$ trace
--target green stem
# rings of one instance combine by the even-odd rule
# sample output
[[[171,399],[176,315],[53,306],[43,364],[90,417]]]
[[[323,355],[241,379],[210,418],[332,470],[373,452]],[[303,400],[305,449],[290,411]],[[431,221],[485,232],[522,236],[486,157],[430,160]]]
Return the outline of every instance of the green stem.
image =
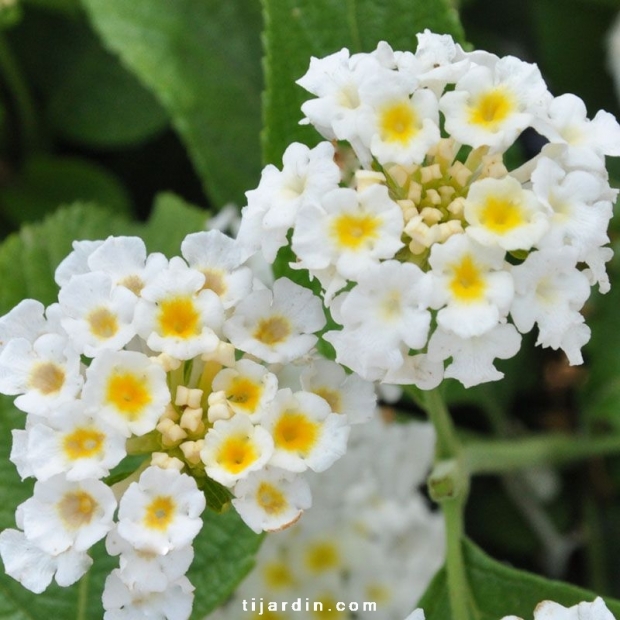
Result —
[[[457,436],[453,422],[441,394],[437,388],[423,393],[423,400],[422,404],[429,417],[435,429],[437,435],[436,456],[436,460],[455,458],[461,454],[461,446]]]
[[[486,441],[476,440],[466,444],[464,448],[465,464],[471,474],[498,474],[538,465],[549,464],[557,465],[571,462],[594,456],[599,456],[620,453],[620,435],[591,438],[555,434],[507,440],[490,440]]]
[[[36,144],[37,126],[35,107],[29,89],[16,60],[4,36],[0,32],[0,72],[7,88],[11,95],[20,123],[22,153],[28,153]]]
[[[78,602],[76,620],[87,620],[87,610],[90,572],[87,571],[80,581],[78,592]]]
[[[463,519],[464,497],[460,497],[442,503],[442,508],[446,523],[447,545],[446,566],[451,615],[451,620],[470,620],[477,617],[465,569],[462,544],[463,536]]]

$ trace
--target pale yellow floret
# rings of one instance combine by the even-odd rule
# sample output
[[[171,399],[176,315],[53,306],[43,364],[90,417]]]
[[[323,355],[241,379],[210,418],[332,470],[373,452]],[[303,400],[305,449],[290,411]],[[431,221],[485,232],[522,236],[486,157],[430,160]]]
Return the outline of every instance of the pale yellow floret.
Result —
[[[178,410],[171,404],[173,403],[168,403],[165,408],[164,412],[160,417],[160,421],[164,419],[169,419],[174,422],[177,422],[179,419],[179,415]]]
[[[216,362],[217,363],[229,367],[235,365],[235,348],[231,343],[219,341],[214,351],[202,355],[201,358],[204,361]]]
[[[464,233],[461,220],[449,220],[449,221],[441,223],[437,225],[438,231],[438,242],[443,243],[450,237],[455,234],[459,234]]]
[[[486,177],[499,179],[505,177],[508,172],[503,162],[501,154],[497,154],[483,157],[482,169],[480,175],[482,177]]]
[[[230,419],[234,413],[227,400],[225,391],[221,390],[210,393],[208,397],[208,402],[207,417],[209,422],[213,424],[218,420],[223,420]]]
[[[441,203],[441,197],[438,191],[434,189],[428,189],[426,192],[425,201],[430,203],[435,206],[440,205]]]
[[[437,223],[441,220],[443,216],[440,210],[430,207],[426,207],[421,210],[420,215],[425,223],[430,226]]]
[[[417,205],[421,200],[422,194],[422,185],[414,182],[411,182],[408,190],[407,197]]]
[[[411,174],[411,170],[407,170],[405,167],[398,165],[393,165],[388,168],[388,173],[393,181],[398,185],[402,187],[405,187]]]
[[[447,185],[442,186],[437,189],[441,197],[442,202],[446,203],[451,201],[456,191],[454,187]]]
[[[463,197],[458,197],[450,203],[448,207],[448,211],[454,215],[458,217],[462,216],[464,212],[465,200]]]
[[[204,393],[203,390],[197,388],[193,388],[189,390],[187,402],[186,404],[191,408],[199,408],[201,404]]]
[[[292,327],[288,319],[284,316],[273,316],[261,320],[253,333],[253,337],[264,344],[271,346],[286,341],[292,332]]]
[[[459,161],[455,161],[448,170],[448,172],[453,181],[460,187],[462,188],[466,186],[473,173],[469,168]]]
[[[205,440],[201,439],[196,441],[187,441],[179,445],[179,447],[182,451],[187,462],[191,465],[196,465],[201,462],[201,458],[200,453],[204,446],[204,441]]]
[[[195,408],[187,407],[181,416],[180,425],[183,429],[195,434],[204,431],[205,427],[202,420],[203,410],[200,408]]]
[[[155,466],[164,469],[172,469],[180,471],[185,467],[185,464],[179,459],[175,457],[172,457],[168,454],[164,452],[154,452],[151,456],[151,466]]]

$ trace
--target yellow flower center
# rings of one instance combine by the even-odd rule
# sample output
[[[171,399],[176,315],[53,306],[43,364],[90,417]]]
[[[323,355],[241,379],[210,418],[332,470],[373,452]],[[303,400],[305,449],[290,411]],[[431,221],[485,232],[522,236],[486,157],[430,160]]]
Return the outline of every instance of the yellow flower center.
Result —
[[[338,567],[340,563],[340,558],[337,547],[332,541],[320,541],[313,544],[306,550],[305,561],[309,570],[315,573],[324,572]]]
[[[287,411],[279,419],[274,428],[273,434],[276,447],[288,451],[296,451],[305,457],[311,451],[318,439],[319,435],[319,424],[314,422],[302,413],[294,411]]]
[[[148,387],[147,379],[128,372],[114,374],[109,378],[106,393],[106,402],[112,405],[112,406],[131,420],[138,418],[144,408],[150,404],[152,399]]]
[[[397,142],[404,144],[408,143],[418,132],[418,118],[409,101],[400,101],[383,108],[380,113],[379,122],[379,128],[381,139],[386,142]]]
[[[255,339],[267,345],[273,345],[284,341],[288,338],[292,331],[290,323],[285,317],[279,316],[274,316],[260,321],[253,335]]]
[[[512,95],[506,89],[500,88],[496,88],[481,95],[473,104],[469,110],[469,119],[472,124],[479,125],[491,131],[497,130],[503,121],[513,113],[516,107]]]
[[[265,582],[270,589],[283,589],[295,585],[295,581],[291,569],[283,562],[273,561],[265,564],[263,568]]]
[[[89,494],[83,491],[66,493],[56,506],[60,517],[68,529],[78,529],[91,521],[94,513],[98,506],[98,502]]]
[[[254,463],[258,459],[259,455],[254,445],[246,435],[236,435],[228,438],[224,441],[220,448],[216,459],[219,464],[228,472],[236,475],[243,471]]]
[[[472,259],[471,255],[467,254],[463,258],[460,263],[453,266],[453,277],[449,284],[449,287],[454,297],[463,302],[473,302],[482,300],[484,296],[486,288],[486,284],[480,270]]]
[[[65,436],[63,443],[63,449],[65,453],[70,460],[77,460],[83,458],[89,458],[101,452],[105,436],[104,434],[92,428],[78,428],[71,433]]]
[[[504,234],[524,224],[525,222],[522,211],[519,205],[512,201],[504,199],[488,198],[480,214],[480,220],[483,226],[497,234]]]
[[[284,494],[274,486],[266,482],[261,482],[258,488],[256,496],[257,502],[266,513],[270,515],[277,515],[285,511],[288,506],[288,503]]]
[[[114,336],[118,331],[119,327],[116,315],[107,308],[102,307],[92,311],[92,312],[87,315],[86,319],[89,324],[91,333],[101,340],[105,340]]]
[[[262,386],[245,377],[235,377],[226,391],[226,398],[229,402],[233,403],[249,412],[255,411],[258,405],[259,400],[262,394]]]
[[[166,530],[169,526],[174,518],[176,509],[176,505],[172,497],[168,496],[156,496],[146,508],[143,520],[146,527],[157,530],[162,531]]]
[[[35,366],[31,373],[28,381],[29,387],[38,391],[45,396],[60,391],[64,384],[65,378],[65,373],[63,369],[52,362],[43,362]]]
[[[159,330],[162,336],[167,337],[174,337],[186,339],[191,338],[200,334],[200,314],[196,308],[193,299],[189,296],[181,296],[165,300],[159,303],[159,314],[158,318]]]
[[[144,282],[139,276],[135,275],[129,275],[118,282],[118,284],[124,286],[136,295],[139,296],[141,292],[144,287]]]
[[[352,250],[359,250],[377,237],[379,222],[377,218],[369,214],[342,214],[334,220],[332,224],[331,235],[335,240],[338,246]]]

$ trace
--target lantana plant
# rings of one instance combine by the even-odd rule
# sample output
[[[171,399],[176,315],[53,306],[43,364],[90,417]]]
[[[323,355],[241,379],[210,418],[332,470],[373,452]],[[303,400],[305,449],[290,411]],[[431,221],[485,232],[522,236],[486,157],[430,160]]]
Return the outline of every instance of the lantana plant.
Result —
[[[574,533],[545,506],[563,492],[556,465],[620,454],[620,426],[611,415],[602,433],[584,414],[576,424],[583,432],[530,435],[503,385],[526,384],[533,358],[546,360],[538,380],[571,397],[597,356],[604,361],[605,295],[614,296],[613,238],[614,158],[620,155],[620,124],[611,112],[592,110],[580,96],[549,88],[539,66],[507,52],[493,53],[467,44],[456,13],[444,0],[342,3],[325,0],[264,0],[263,167],[258,166],[257,96],[245,70],[258,57],[239,32],[259,32],[254,6],[241,2],[85,0],[64,3],[49,0],[50,7],[84,27],[83,14],[121,62],[104,74],[120,81],[98,92],[96,110],[107,94],[117,107],[110,124],[85,122],[89,107],[73,109],[72,96],[52,96],[45,114],[63,139],[111,149],[133,132],[143,137],[172,121],[214,207],[244,199],[212,218],[172,194],[160,195],[147,224],[128,219],[125,194],[96,176],[117,213],[88,204],[75,206],[24,228],[0,247],[0,365],[2,476],[7,478],[0,517],[0,619],[38,616],[120,619],[277,618],[316,617],[453,620],[613,620],[620,611],[594,557],[588,591],[547,577],[566,577],[570,554],[578,547],[605,545]],[[47,167],[37,136],[36,104],[0,31],[0,63],[24,168],[22,183],[61,185],[62,167]],[[468,537],[484,544],[486,530],[502,530],[501,541],[519,539],[502,504],[508,497],[543,548],[542,576],[506,565],[500,543],[494,560]],[[0,195],[0,209],[9,222],[33,219],[38,212],[16,188]],[[17,0],[0,7],[0,27],[28,34],[30,2]],[[479,492],[479,475],[501,475],[502,492]],[[619,397],[614,377],[596,394],[613,410]],[[80,82],[87,60],[64,85],[85,92],[95,87]],[[74,39],[86,59],[93,32]],[[121,97],[141,102],[134,117]]]

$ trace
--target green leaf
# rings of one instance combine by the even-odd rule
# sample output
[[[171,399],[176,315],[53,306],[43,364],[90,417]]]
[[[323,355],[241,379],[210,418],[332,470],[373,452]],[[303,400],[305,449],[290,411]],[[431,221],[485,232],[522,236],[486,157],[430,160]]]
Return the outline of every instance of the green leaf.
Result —
[[[435,32],[452,34],[458,41],[464,39],[456,11],[448,0],[428,0],[416,2],[409,0],[394,0],[387,2],[380,0],[263,0],[266,29],[264,40],[266,56],[265,69],[266,91],[264,97],[264,109],[265,127],[263,135],[263,153],[265,162],[280,165],[283,152],[291,142],[300,141],[309,145],[318,142],[320,137],[313,129],[298,124],[302,117],[300,110],[302,102],[312,96],[294,83],[307,71],[311,56],[322,57],[346,47],[352,52],[371,52],[381,40],[388,41],[394,49],[414,51],[417,45],[416,34],[428,28]]]
[[[78,53],[73,56],[60,80],[54,86],[48,105],[48,115],[52,128],[65,138],[84,145],[101,148],[116,148],[142,142],[165,128],[168,122],[167,114],[150,92],[143,87],[133,74],[126,70],[119,62],[117,57],[105,51],[94,35],[86,38]]]
[[[74,157],[56,158],[44,155],[33,157],[26,162],[19,174],[8,184],[0,190],[0,206],[5,217],[16,225],[36,220],[53,211],[61,205],[76,202],[95,202],[108,205],[110,209],[119,213],[128,213],[130,209],[130,202],[128,194],[118,179],[103,167],[86,160]]]
[[[464,551],[466,574],[475,603],[479,611],[478,620],[498,620],[508,615],[514,615],[526,619],[532,618],[536,605],[543,600],[552,600],[566,606],[571,606],[583,601],[591,601],[596,597],[594,593],[562,582],[549,580],[531,573],[515,569],[492,559],[470,541],[464,541]],[[450,612],[447,581],[444,568],[435,577],[418,606],[424,609],[427,620],[449,620],[452,616]],[[620,614],[620,602],[607,600],[607,606],[617,618]]]
[[[254,565],[254,557],[263,539],[263,535],[257,535],[246,526],[234,510],[219,514],[207,510],[203,515],[204,527],[194,543],[195,557],[188,575],[196,589],[192,619],[199,620],[224,602]]]
[[[205,230],[208,217],[208,213],[188,203],[181,198],[171,193],[162,193],[156,197],[151,216],[142,236],[150,252],[160,251],[170,257],[180,254],[180,246],[183,239],[188,233]]]
[[[260,16],[256,0],[131,0],[83,0],[83,4],[104,41],[156,96],[169,114],[176,129],[185,143],[195,167],[203,181],[207,194],[220,206],[229,201],[243,202],[244,191],[256,185],[260,170],[259,138],[260,124]]]

